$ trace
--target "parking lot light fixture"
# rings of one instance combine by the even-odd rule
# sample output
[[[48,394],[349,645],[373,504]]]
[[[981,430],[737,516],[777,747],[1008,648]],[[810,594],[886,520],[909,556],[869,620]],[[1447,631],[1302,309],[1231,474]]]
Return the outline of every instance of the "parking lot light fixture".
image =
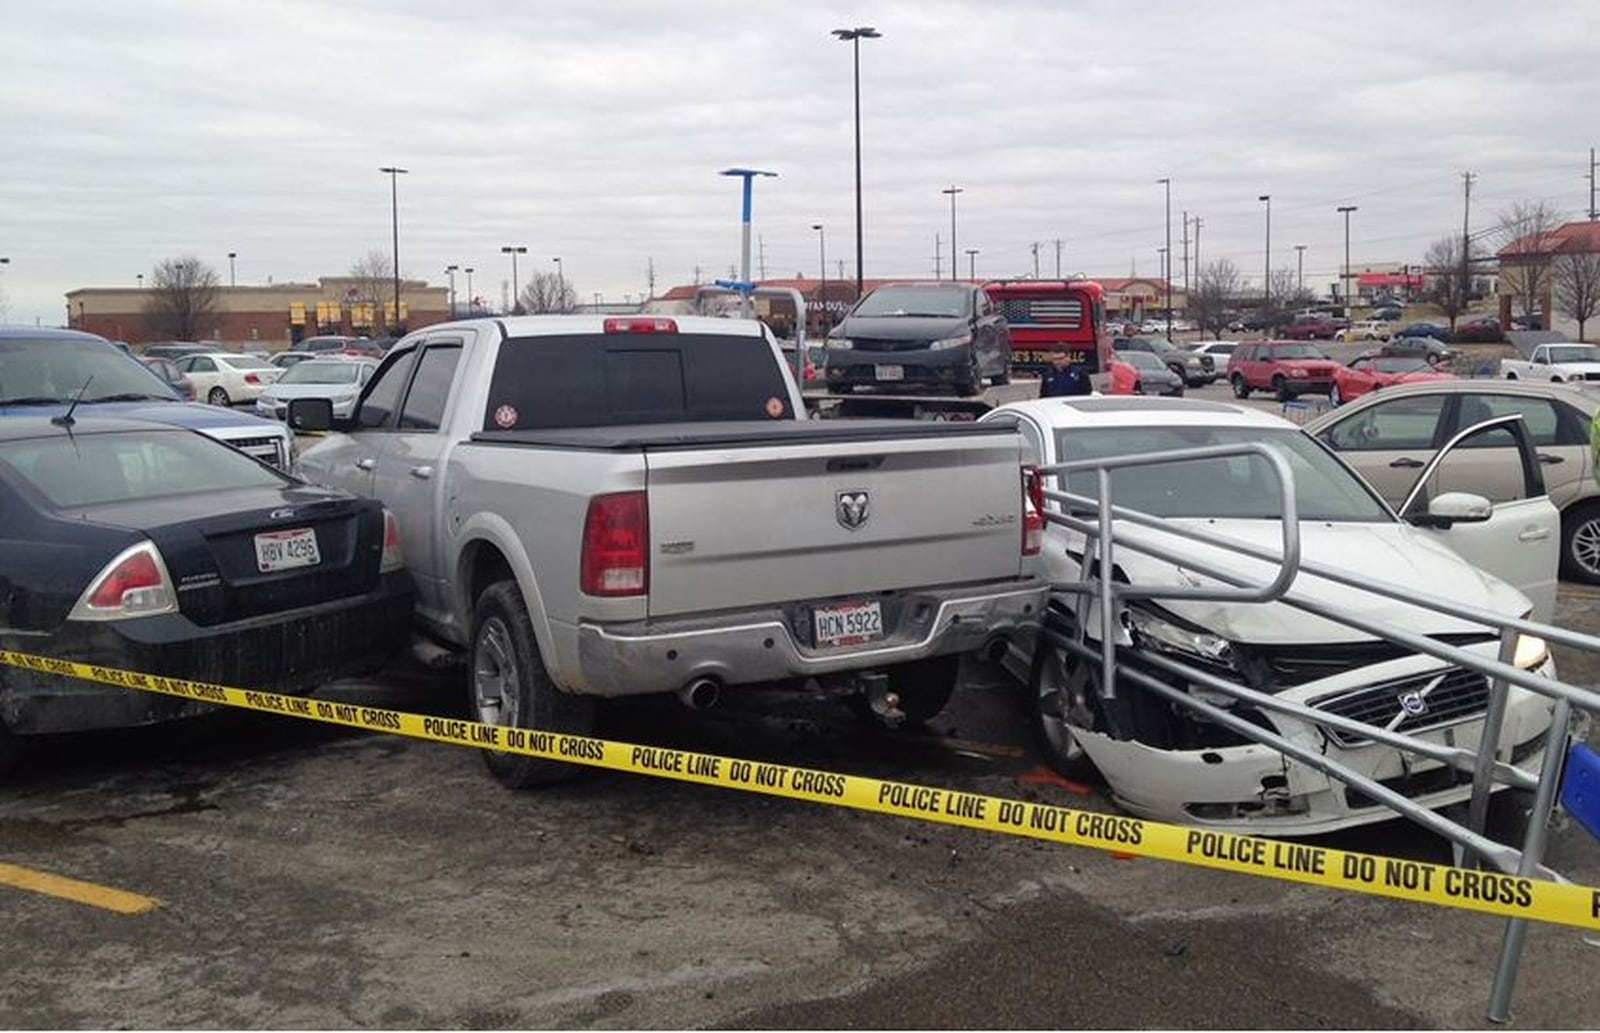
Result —
[[[235,261],[237,256],[237,252],[231,251],[226,254],[229,260],[230,276],[230,288],[236,287],[235,266]]]
[[[975,280],[975,257],[980,253],[979,249],[969,248],[964,250],[969,259],[969,279]]]
[[[841,41],[852,42],[854,71],[854,134],[855,180],[856,298],[859,299],[863,292],[863,242],[861,152],[860,53],[859,40],[881,38],[882,34],[870,25],[832,30],[832,34]]]
[[[952,185],[948,188],[944,189],[940,192],[950,196],[951,210],[951,247],[952,251],[951,272],[951,281],[957,280],[958,274],[958,256],[956,230],[956,196],[965,189]]]
[[[407,174],[409,170],[399,167],[387,166],[380,168],[380,172],[388,175],[391,179],[391,202],[393,261],[394,311],[396,325],[400,324],[401,302],[400,267],[398,255],[397,179],[399,174]]]
[[[1293,246],[1297,253],[1297,293],[1303,295],[1304,290],[1303,275],[1303,255],[1307,245],[1302,244],[1298,244]]]
[[[1350,272],[1349,239],[1350,213],[1359,210],[1357,205],[1337,206],[1336,211],[1344,216],[1344,261],[1341,279],[1341,304],[1346,309],[1345,314],[1348,319],[1350,313],[1351,303],[1349,286]]]
[[[513,275],[512,279],[513,295],[512,314],[521,314],[520,287],[518,275],[517,255],[524,254],[528,251],[527,246],[501,246],[500,252],[511,255],[512,269]]]
[[[1166,327],[1166,338],[1170,344],[1172,337],[1171,247],[1171,177],[1164,177],[1155,181],[1165,187],[1165,244],[1163,250],[1163,279],[1165,287]]]
[[[444,270],[448,278],[449,284],[449,304],[450,318],[455,319],[457,312],[455,278],[455,272],[459,269],[458,265],[452,264],[447,266]]]
[[[826,333],[828,329],[827,288],[825,240],[825,229],[824,224],[812,224],[811,228],[818,233],[819,243],[819,283],[818,298],[819,314],[818,325],[822,332]]]
[[[561,257],[555,256],[552,260],[556,267],[558,280],[557,282],[556,311],[565,311],[565,288],[564,273]]]
[[[1265,255],[1263,289],[1263,296],[1264,308],[1270,308],[1271,303],[1270,288],[1270,239],[1271,235],[1270,208],[1270,195],[1264,194],[1257,198],[1265,204]]]
[[[476,314],[476,306],[473,293],[472,278],[474,271],[474,267],[465,267],[463,271],[466,275],[468,300],[469,313]]]

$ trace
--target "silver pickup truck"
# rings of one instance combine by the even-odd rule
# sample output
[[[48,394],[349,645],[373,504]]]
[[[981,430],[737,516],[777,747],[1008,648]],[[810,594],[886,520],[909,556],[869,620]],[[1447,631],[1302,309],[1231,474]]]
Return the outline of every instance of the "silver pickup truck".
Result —
[[[808,682],[859,694],[888,720],[925,720],[941,710],[955,686],[960,653],[985,650],[997,656],[1016,632],[1037,622],[1046,593],[1034,561],[1041,525],[1024,497],[1022,439],[1012,426],[875,421],[810,421],[770,332],[755,321],[703,318],[564,316],[472,320],[430,327],[398,342],[369,382],[351,419],[335,421],[321,400],[296,400],[289,411],[296,430],[338,430],[300,455],[298,470],[310,479],[381,498],[399,518],[423,629],[446,645],[469,652],[472,715],[487,723],[583,734],[593,728],[595,698],[676,691],[690,706],[710,705],[723,687]],[[509,754],[485,753],[491,770],[503,783],[522,788],[563,776],[568,766]]]

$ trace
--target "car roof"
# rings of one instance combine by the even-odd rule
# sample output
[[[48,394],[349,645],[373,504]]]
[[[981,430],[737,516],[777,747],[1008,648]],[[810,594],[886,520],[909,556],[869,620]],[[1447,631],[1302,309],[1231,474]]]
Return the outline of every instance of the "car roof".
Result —
[[[1308,421],[1305,426],[1308,432],[1316,432],[1346,417],[1351,413],[1388,400],[1413,396],[1468,393],[1497,394],[1558,399],[1573,405],[1592,417],[1600,407],[1600,393],[1559,383],[1495,378],[1456,378],[1402,383],[1384,387],[1381,391],[1372,393]]]
[[[1153,397],[1130,395],[1088,395],[1032,399],[1003,404],[985,415],[985,419],[994,418],[996,414],[1014,412],[1026,415],[1040,423],[1053,428],[1188,426],[1196,424],[1295,430],[1295,424],[1269,412],[1229,402],[1204,399]]]
[[[499,324],[508,337],[563,335],[604,335],[606,322],[613,319],[646,321],[664,319],[674,323],[679,333],[739,336],[761,336],[763,324],[759,320],[729,317],[666,315],[644,315],[610,316],[584,314],[556,315],[542,314],[500,317],[493,319],[429,326],[429,334],[450,325]]]
[[[14,325],[0,325],[0,340],[70,340],[93,341],[110,344],[108,340],[98,335],[80,331],[60,328],[31,326],[16,324]]]

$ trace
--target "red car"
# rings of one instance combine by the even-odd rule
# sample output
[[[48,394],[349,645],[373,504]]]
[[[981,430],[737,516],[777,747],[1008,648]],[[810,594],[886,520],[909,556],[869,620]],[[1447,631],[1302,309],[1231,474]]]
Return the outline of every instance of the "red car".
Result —
[[[1313,345],[1303,342],[1279,340],[1241,343],[1229,357],[1228,379],[1237,397],[1246,399],[1253,390],[1271,390],[1279,401],[1290,401],[1301,393],[1332,394],[1334,373],[1340,365],[1328,358]]]
[[[1421,356],[1396,356],[1376,354],[1360,356],[1335,371],[1333,386],[1329,395],[1331,404],[1337,406],[1380,388],[1396,384],[1445,379],[1455,379],[1453,375],[1438,369]]]

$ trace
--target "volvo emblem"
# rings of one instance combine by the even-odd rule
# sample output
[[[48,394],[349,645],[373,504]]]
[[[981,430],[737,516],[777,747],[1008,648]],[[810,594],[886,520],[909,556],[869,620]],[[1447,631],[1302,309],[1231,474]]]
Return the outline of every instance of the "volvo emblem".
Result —
[[[1397,698],[1400,708],[1406,715],[1415,717],[1426,713],[1428,708],[1427,702],[1422,692],[1416,691],[1411,691],[1400,694]]]
[[[835,510],[837,522],[847,530],[854,531],[864,525],[870,515],[870,502],[868,492],[863,489],[836,492]]]

